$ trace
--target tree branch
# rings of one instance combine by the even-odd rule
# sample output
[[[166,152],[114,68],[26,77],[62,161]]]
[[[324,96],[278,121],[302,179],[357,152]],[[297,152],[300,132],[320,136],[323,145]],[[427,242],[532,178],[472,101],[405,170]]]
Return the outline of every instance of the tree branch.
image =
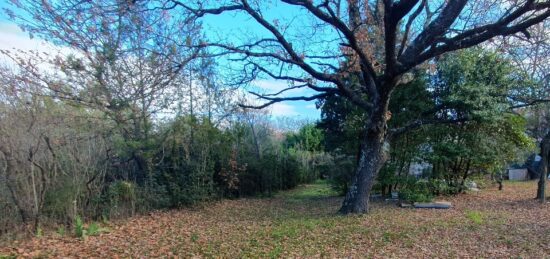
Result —
[[[269,97],[258,94],[253,92],[248,92],[256,96],[261,99],[268,100],[269,102],[259,105],[251,105],[239,104],[239,106],[243,108],[258,109],[262,109],[279,102],[288,101],[310,101],[319,99],[327,97],[333,95],[333,93],[324,93],[311,96],[307,96],[285,97]]]
[[[401,63],[407,63],[407,61],[414,60],[428,47],[433,43],[436,38],[442,36],[455,21],[464,8],[468,0],[450,0],[440,13],[438,17],[434,20],[421,32],[398,60]]]
[[[465,118],[460,119],[441,120],[433,119],[427,119],[423,120],[421,119],[415,120],[407,125],[402,127],[396,128],[389,130],[389,138],[393,138],[408,132],[426,125],[447,124],[456,124],[469,121],[469,119]]]
[[[510,27],[505,26],[501,27],[496,27],[492,29],[489,29],[482,33],[472,37],[457,41],[454,41],[454,38],[449,39],[445,40],[446,44],[431,48],[425,53],[419,56],[416,64],[419,64],[434,57],[438,56],[444,53],[452,51],[466,48],[474,46],[490,39],[497,36],[506,36],[521,32],[525,30],[531,26],[540,22],[549,17],[550,17],[550,10],[549,10],[540,15]]]

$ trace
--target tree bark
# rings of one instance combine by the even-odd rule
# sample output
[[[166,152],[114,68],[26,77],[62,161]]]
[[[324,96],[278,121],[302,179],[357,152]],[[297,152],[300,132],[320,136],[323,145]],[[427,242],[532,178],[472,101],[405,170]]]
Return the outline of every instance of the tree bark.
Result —
[[[541,162],[542,163],[539,181],[538,183],[537,194],[536,199],[543,203],[545,202],[545,196],[546,183],[548,175],[548,160],[550,153],[550,132],[548,132],[546,136],[543,139],[541,143],[541,150],[540,154],[542,159]]]
[[[537,194],[537,199],[542,203],[546,202],[545,201],[545,194],[547,171],[548,163],[548,159],[545,157],[543,157],[542,160],[543,166],[542,171],[540,174],[540,178],[538,183]]]
[[[498,190],[501,191],[503,190],[503,178],[504,172],[499,172],[498,177],[497,175]]]
[[[361,146],[361,150],[360,157],[355,174],[352,181],[339,212],[343,214],[356,213],[369,213],[369,197],[376,178],[380,170],[388,158],[389,145],[386,141],[386,136],[387,126],[386,128],[385,110],[379,113],[375,118],[371,118],[371,122],[367,124],[367,131]]]

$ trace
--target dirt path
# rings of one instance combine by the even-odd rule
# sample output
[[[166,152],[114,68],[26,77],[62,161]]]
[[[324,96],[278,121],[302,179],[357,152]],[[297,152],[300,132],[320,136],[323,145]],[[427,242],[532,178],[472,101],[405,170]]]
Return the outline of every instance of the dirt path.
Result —
[[[84,240],[72,237],[61,237],[54,233],[38,238],[0,248],[0,256],[57,257],[137,258],[160,257],[178,258],[199,257],[224,257],[228,258],[247,257],[352,257],[356,258],[373,257],[425,258],[512,257],[535,258],[550,257],[550,204],[540,204],[533,200],[536,182],[506,183],[504,192],[491,188],[478,193],[472,193],[445,199],[454,203],[451,210],[424,210],[402,209],[390,204],[377,203],[370,215],[341,217],[335,214],[342,198],[334,197],[325,185],[307,185],[269,199],[250,199],[228,200],[213,204],[201,209],[160,212],[134,218],[117,225],[108,226],[111,232],[88,237]]]

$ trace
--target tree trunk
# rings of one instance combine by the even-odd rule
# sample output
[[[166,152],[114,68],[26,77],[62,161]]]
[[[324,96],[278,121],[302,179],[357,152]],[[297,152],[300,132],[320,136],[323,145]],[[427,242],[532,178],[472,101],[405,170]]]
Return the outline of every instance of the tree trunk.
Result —
[[[499,172],[497,178],[497,182],[499,187],[498,188],[499,191],[502,191],[503,189],[503,178],[504,172]]]
[[[378,120],[370,123],[361,146],[361,152],[355,175],[349,188],[339,213],[345,214],[354,213],[369,213],[369,197],[376,178],[378,174],[388,157],[388,151],[389,147],[386,141],[386,122],[384,116],[385,112],[380,114]]]
[[[542,171],[540,174],[540,178],[538,184],[537,195],[537,199],[542,203],[546,202],[545,201],[545,196],[546,180],[547,174],[548,160],[546,156],[543,156],[542,161],[543,164]]]
[[[545,201],[545,191],[548,172],[548,158],[550,154],[550,131],[543,139],[541,143],[541,150],[540,154],[542,159],[541,162],[542,163],[539,181],[538,184],[537,193],[537,197],[536,197],[540,202],[544,203]]]
[[[463,193],[465,190],[465,182],[468,176],[469,176],[470,164],[470,160],[468,160],[463,176],[461,180],[461,182],[459,186],[459,193]],[[460,169],[459,167],[458,169]]]

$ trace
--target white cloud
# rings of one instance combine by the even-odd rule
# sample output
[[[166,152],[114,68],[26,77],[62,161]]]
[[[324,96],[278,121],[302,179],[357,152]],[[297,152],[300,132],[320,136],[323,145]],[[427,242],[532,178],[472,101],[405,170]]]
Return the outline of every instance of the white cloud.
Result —
[[[78,51],[69,47],[62,46],[58,46],[44,40],[36,38],[30,38],[27,33],[23,32],[16,24],[9,22],[0,22],[0,50],[17,51],[23,51],[27,54],[34,55],[28,51],[37,52],[41,55],[58,55],[56,54],[66,55],[71,54],[78,55]],[[0,61],[6,62],[9,64],[13,63],[8,58],[0,56],[1,60]]]
[[[296,116],[300,114],[296,111],[294,106],[284,103],[276,103],[270,106],[271,112],[273,116]]]
[[[281,80],[256,80],[250,84],[254,87],[256,92],[263,93],[272,94],[280,91],[289,87],[288,82]],[[298,116],[302,115],[298,111],[296,106],[290,102],[279,102],[271,105],[264,109],[269,110],[272,116],[277,117],[285,117]],[[245,103],[252,105],[261,105],[267,101],[252,95],[248,93],[243,91],[241,97],[244,95]],[[301,88],[286,91],[278,97],[284,97],[302,95],[307,91]],[[315,105],[313,103],[310,107],[306,107],[308,108],[315,109]]]
[[[283,89],[288,87],[288,85],[286,81],[276,80],[257,80],[252,83],[252,85],[253,85],[268,91],[279,91]]]
[[[271,94],[279,92],[285,89],[290,87],[287,81],[281,80],[276,80],[270,79],[272,80],[256,80],[250,84],[254,87],[259,88],[260,92],[260,93],[264,93]],[[283,97],[297,95],[304,92],[305,88],[295,88],[297,89],[293,89],[286,91],[279,96]]]
[[[43,51],[48,50],[53,47],[53,45],[43,40],[37,39],[36,38],[32,39],[25,33],[15,24],[11,23],[2,22],[0,25],[0,49],[5,49],[9,50],[11,49],[30,50],[34,50]]]

